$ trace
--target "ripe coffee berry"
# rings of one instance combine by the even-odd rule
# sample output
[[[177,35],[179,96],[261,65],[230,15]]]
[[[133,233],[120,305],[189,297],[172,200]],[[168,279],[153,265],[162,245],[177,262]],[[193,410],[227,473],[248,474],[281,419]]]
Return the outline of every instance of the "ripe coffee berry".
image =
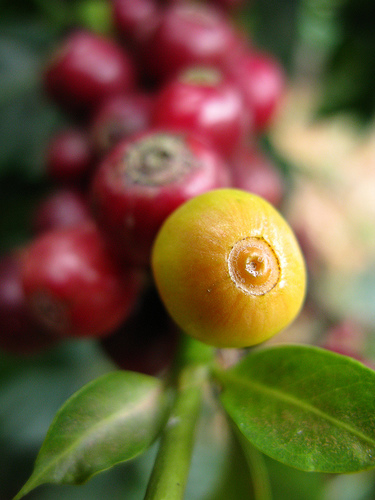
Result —
[[[281,66],[273,57],[268,54],[255,51],[251,49],[235,58],[235,64],[232,64],[229,71],[234,80],[243,93],[243,94],[248,111],[254,116],[254,127],[256,131],[261,132],[265,130],[271,123],[274,118],[283,97],[285,90],[285,75]]]
[[[90,111],[96,108],[106,96],[129,91],[134,87],[135,77],[133,65],[127,53],[113,41],[88,31],[79,30],[69,35],[61,44],[51,58],[45,72],[44,79],[47,92],[59,103],[65,108],[82,111]]]
[[[246,2],[244,1],[246,0],[209,0],[212,4],[222,8],[226,11],[230,11],[238,9],[244,6]]]
[[[134,264],[148,265],[152,243],[159,228],[167,216],[184,201],[198,194],[215,188],[229,185],[228,167],[213,149],[192,135],[162,131],[150,130],[122,142],[104,159],[94,176],[92,186],[92,198],[93,210],[100,227],[108,236],[125,260]]]
[[[88,135],[85,131],[74,128],[70,128],[58,132],[50,141],[47,147],[46,154],[46,172],[49,178],[59,183],[77,184],[86,176],[91,169],[94,157],[90,139]]]
[[[148,40],[156,28],[161,14],[159,6],[155,0],[113,0],[112,6],[114,23],[122,39],[129,45],[136,50]]]
[[[121,369],[135,371],[151,375],[157,375],[168,368],[172,363],[177,347],[179,335],[178,329],[166,311],[154,287],[150,286],[146,288],[132,314],[115,333],[101,340],[101,347]]]
[[[185,70],[163,87],[155,101],[153,115],[153,125],[161,127],[178,130],[188,130],[204,138],[224,156],[230,156],[250,131],[250,118],[245,108],[242,96],[238,88],[226,79],[221,71],[215,68],[195,67]]]
[[[23,288],[21,274],[21,258],[19,252],[13,251],[0,258],[0,349],[10,353],[23,355],[36,353],[54,344],[56,340],[53,336],[49,335],[37,321],[28,306]]]
[[[150,123],[150,118],[153,101],[152,97],[146,94],[140,93],[134,93],[129,95],[115,96],[106,100],[98,109],[93,118],[90,126],[92,141],[96,151],[102,154],[113,148],[120,140],[147,129]]]
[[[226,67],[228,61],[238,49],[239,38],[224,15],[213,7],[182,2],[178,4],[167,7],[157,28],[148,45],[148,63],[150,71],[161,80],[171,77],[186,67],[194,65],[202,65],[213,66],[221,68]]]
[[[254,146],[242,145],[235,153],[230,162],[233,187],[249,191],[262,197],[275,206],[279,206],[283,198],[285,189],[283,179],[281,173],[268,157],[260,150]]]
[[[59,228],[71,227],[80,225],[92,219],[90,207],[83,195],[79,192],[73,189],[66,188],[62,188],[50,193],[45,199],[43,199],[37,207],[32,217],[31,224],[33,232],[37,234]]]
[[[139,275],[133,270],[120,268],[110,257],[100,234],[93,224],[66,229],[55,230],[44,234],[34,240],[26,250],[23,261],[22,279],[27,300],[35,316],[52,332],[63,337],[98,337],[108,334],[120,325],[129,315],[136,300],[140,286]]]

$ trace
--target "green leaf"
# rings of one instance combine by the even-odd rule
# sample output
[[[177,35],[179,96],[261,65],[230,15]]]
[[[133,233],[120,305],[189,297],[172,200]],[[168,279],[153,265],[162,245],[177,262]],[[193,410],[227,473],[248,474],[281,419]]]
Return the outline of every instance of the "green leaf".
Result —
[[[261,451],[273,458],[288,465],[302,470],[340,473],[364,470],[375,466],[375,372],[353,359],[316,347],[297,345],[280,345],[254,351],[232,369],[216,374],[223,385],[221,400],[226,410],[244,436]]]
[[[163,382],[156,378],[137,373],[122,371],[115,371],[98,378],[85,386],[70,398],[57,413],[38,455],[32,475],[15,499],[19,499],[36,487],[44,483],[67,484],[81,484],[95,474],[136,456],[145,451],[157,437],[166,419],[168,398]]]

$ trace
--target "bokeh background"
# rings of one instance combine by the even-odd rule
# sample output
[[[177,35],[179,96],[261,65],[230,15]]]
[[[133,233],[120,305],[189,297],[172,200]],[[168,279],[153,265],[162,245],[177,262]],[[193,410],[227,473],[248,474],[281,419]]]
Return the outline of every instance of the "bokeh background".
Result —
[[[262,139],[262,145],[282,173],[287,191],[281,210],[294,228],[305,253],[309,271],[309,290],[305,308],[296,322],[275,340],[309,343],[340,350],[362,360],[371,367],[375,365],[375,7],[373,0],[250,0],[232,19],[244,28],[255,45],[274,54],[282,63],[288,75],[288,91],[282,107],[270,130]],[[109,3],[104,0],[2,0],[0,9],[0,254],[23,244],[30,239],[30,218],[38,202],[51,187],[45,174],[44,153],[49,139],[68,119],[48,99],[42,89],[41,72],[52,49],[61,37],[74,26],[82,26],[104,34],[113,32]],[[10,500],[30,474],[36,455],[55,412],[69,396],[86,382],[115,367],[94,341],[68,341],[44,353],[29,357],[15,357],[0,351],[0,500]],[[208,397],[198,436],[186,498],[190,500],[251,499],[244,467],[234,445],[230,443],[225,424]],[[370,500],[375,498],[375,472],[337,476],[298,472],[267,459],[275,500]],[[146,455],[103,474],[81,487],[41,487],[28,496],[35,499],[141,499],[156,450],[152,448]]]

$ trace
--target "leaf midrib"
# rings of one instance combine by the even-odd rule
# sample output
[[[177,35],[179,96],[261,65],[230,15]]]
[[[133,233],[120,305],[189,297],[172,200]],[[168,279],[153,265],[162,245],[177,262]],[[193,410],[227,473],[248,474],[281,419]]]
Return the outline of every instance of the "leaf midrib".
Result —
[[[355,436],[359,439],[375,447],[375,439],[372,439],[362,432],[316,407],[290,394],[253,380],[240,377],[234,373],[225,372],[225,379],[228,380],[233,381],[238,384],[260,392],[268,393],[277,400],[284,401],[295,406],[300,409],[310,412],[332,423],[339,428],[348,432]]]
[[[94,433],[97,428],[108,426],[109,422],[113,422],[122,418],[124,414],[129,414],[139,408],[144,402],[143,398],[142,400],[132,407],[130,411],[122,409],[111,414],[99,422],[92,426],[78,438],[71,443],[68,447],[53,460],[50,461],[47,466],[42,469],[36,476],[32,475],[29,480],[22,489],[26,493],[35,487],[43,483],[39,483],[39,479],[44,477],[47,472],[60,462],[70,453],[72,449],[77,448],[92,434]],[[155,387],[152,391],[155,397],[160,393],[160,387]],[[29,483],[29,488],[25,490],[24,489]],[[147,398],[147,403],[149,403],[149,398]],[[31,481],[32,477],[35,480]],[[58,414],[56,418],[60,415]]]

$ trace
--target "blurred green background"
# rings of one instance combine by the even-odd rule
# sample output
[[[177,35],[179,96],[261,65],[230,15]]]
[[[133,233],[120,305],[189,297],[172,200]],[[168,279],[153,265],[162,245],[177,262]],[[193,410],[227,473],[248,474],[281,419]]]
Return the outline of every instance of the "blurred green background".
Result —
[[[315,342],[327,326],[343,319],[354,319],[365,331],[364,354],[374,360],[375,290],[374,230],[373,207],[365,207],[357,219],[357,212],[346,211],[340,216],[342,205],[349,205],[347,186],[357,186],[362,200],[364,186],[375,194],[375,157],[373,143],[373,122],[375,107],[375,3],[371,0],[251,0],[233,20],[245,28],[256,45],[276,55],[282,62],[288,73],[291,90],[287,108],[263,142],[291,182],[291,195],[283,209],[296,226],[310,230],[310,218],[296,218],[296,209],[301,202],[298,193],[311,202],[298,212],[312,217],[310,239],[317,238],[312,246],[313,270],[310,277],[310,300],[313,306],[285,336],[285,340]],[[41,84],[41,72],[48,56],[62,35],[75,26],[84,26],[99,32],[112,34],[110,8],[106,0],[11,0],[0,2],[0,254],[28,241],[30,216],[35,206],[50,186],[44,172],[44,152],[50,136],[67,122],[67,118],[45,97]],[[0,500],[10,500],[30,474],[38,450],[55,412],[68,397],[86,382],[114,367],[93,341],[72,341],[32,358],[17,358],[0,352]],[[210,423],[216,409],[207,404],[194,457],[186,500],[218,500],[226,498],[251,498],[251,490],[238,453],[226,436],[215,432]],[[369,500],[375,498],[375,477],[373,472],[337,477],[303,473],[267,460],[275,500]],[[142,499],[155,450],[151,449],[145,456],[107,472],[81,487],[42,487],[28,496],[37,499]],[[328,212],[342,224],[346,237],[340,247],[336,238],[320,232]],[[338,159],[348,157],[348,143],[353,161],[342,169]],[[354,173],[356,163],[366,163],[366,174],[363,179],[361,168]],[[337,253],[345,251],[344,262],[338,264]],[[360,256],[350,246],[359,246],[364,249]],[[351,255],[358,265],[352,268]]]

